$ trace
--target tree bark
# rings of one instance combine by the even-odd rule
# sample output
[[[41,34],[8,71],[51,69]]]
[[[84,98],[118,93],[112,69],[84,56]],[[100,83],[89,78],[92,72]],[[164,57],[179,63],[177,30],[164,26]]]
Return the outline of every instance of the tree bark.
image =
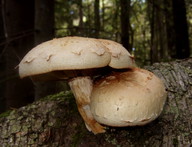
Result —
[[[55,147],[76,146],[81,147],[92,146],[96,147],[105,146],[103,147],[111,146],[109,147],[118,146],[127,147],[131,146],[136,147],[148,146],[168,147],[190,147],[192,144],[192,106],[192,58],[188,59],[166,63],[157,63],[151,66],[145,67],[147,69],[153,72],[164,81],[168,94],[168,98],[163,112],[158,119],[144,126],[116,128],[114,127],[107,127],[107,133],[96,135],[87,131],[87,130],[82,119],[78,113],[74,98],[70,92],[63,92],[56,95],[50,96],[25,107],[2,114],[0,120],[0,142],[1,146],[28,146],[35,147],[39,146],[50,147]]]

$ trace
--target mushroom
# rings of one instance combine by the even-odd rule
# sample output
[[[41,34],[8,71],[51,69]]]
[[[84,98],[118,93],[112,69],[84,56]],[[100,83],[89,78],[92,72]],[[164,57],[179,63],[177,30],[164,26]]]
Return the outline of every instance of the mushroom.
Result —
[[[122,46],[121,50],[116,53],[118,57],[113,57],[115,53],[115,50],[114,48],[112,52],[107,46],[102,43],[98,39],[79,37],[62,37],[64,38],[55,39],[45,42],[37,46],[27,53],[27,54],[22,60],[19,65],[19,74],[21,78],[29,76],[34,80],[68,80],[68,83],[75,97],[78,109],[86,125],[87,129],[91,131],[95,134],[105,132],[105,128],[95,121],[92,115],[90,108],[90,98],[92,90],[92,79],[94,76],[101,75],[104,73],[108,66],[110,66],[113,68],[118,68],[118,65],[112,67],[112,63],[114,59],[116,63],[124,61],[127,60],[123,62],[129,62],[120,67],[121,63],[119,63],[120,68],[127,68],[135,66],[134,60],[130,59],[131,55]],[[121,59],[121,56],[127,56],[127,58]],[[116,50],[120,50],[118,47]]]
[[[115,72],[96,81],[93,87],[91,98],[91,102],[90,107],[91,107],[91,111],[95,120],[101,124],[112,126],[120,127],[129,126],[143,125],[148,123],[152,121],[158,117],[161,113],[163,109],[166,100],[167,94],[163,82],[157,77],[152,73],[146,70],[138,68],[133,68],[123,72]]]

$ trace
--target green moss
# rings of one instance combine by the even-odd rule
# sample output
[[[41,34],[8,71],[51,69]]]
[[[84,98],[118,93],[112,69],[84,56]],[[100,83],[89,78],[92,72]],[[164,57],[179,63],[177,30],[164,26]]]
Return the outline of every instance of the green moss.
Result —
[[[73,138],[72,142],[71,147],[76,147],[81,139],[81,131],[80,133],[76,133],[72,138]]]
[[[81,125],[76,126],[77,131],[78,130],[72,137],[72,142],[71,147],[75,147],[78,146],[79,143],[86,134],[87,132],[88,131],[84,128],[84,124],[79,124]]]
[[[58,118],[54,124],[48,124],[50,127],[51,125],[54,126],[54,128],[60,128],[62,125],[63,121],[59,119]]]
[[[177,138],[175,138],[174,137],[173,142],[174,147],[177,147],[179,142]]]
[[[116,147],[120,147],[120,145],[119,145],[117,140],[116,137],[112,136],[110,136],[112,135],[107,133],[103,135],[106,137],[104,137],[106,141],[107,142],[111,144]]]
[[[19,125],[21,124],[15,124],[17,125],[12,125],[10,132],[12,133],[16,133],[20,131],[22,126]]]
[[[10,112],[11,114],[11,110],[9,110],[0,114],[0,118],[6,117],[9,116]]]
[[[59,98],[64,97],[65,99],[72,98],[74,97],[71,91],[62,91],[62,92],[55,94],[47,96],[46,97],[41,99],[41,101],[50,100],[55,100]]]

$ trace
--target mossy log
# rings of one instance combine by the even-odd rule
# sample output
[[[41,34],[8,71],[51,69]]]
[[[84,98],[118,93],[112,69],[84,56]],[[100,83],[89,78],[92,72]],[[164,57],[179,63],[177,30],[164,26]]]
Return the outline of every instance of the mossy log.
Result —
[[[47,97],[34,103],[16,110],[14,110],[1,114],[0,119],[0,146],[5,147],[37,147],[41,146],[46,147],[71,147],[69,146],[85,147],[89,146],[94,147],[116,147],[140,147],[144,146],[151,147],[185,147],[192,147],[192,59],[188,59],[165,63],[157,63],[152,66],[144,67],[159,76],[164,82],[168,92],[168,97],[165,108],[163,112],[158,119],[144,126],[130,127],[118,128],[108,127],[106,133],[95,135],[87,130],[82,119],[79,114],[76,105],[75,100],[71,92],[62,92],[58,94]]]

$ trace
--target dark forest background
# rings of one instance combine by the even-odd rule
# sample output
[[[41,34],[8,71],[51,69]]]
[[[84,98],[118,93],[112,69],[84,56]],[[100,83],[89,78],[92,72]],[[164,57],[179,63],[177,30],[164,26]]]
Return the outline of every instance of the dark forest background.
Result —
[[[1,0],[0,7],[0,113],[8,109],[13,109],[25,105],[34,101],[35,95],[44,96],[56,92],[60,90],[55,82],[43,83],[34,83],[28,78],[21,80],[18,75],[18,71],[17,66],[26,53],[35,46],[40,43],[56,37],[73,36],[81,36],[99,38],[104,38],[116,41],[123,44],[124,47],[133,55],[134,55],[137,63],[140,67],[158,62],[163,62],[172,60],[189,58],[191,56],[192,34],[192,0]]]

